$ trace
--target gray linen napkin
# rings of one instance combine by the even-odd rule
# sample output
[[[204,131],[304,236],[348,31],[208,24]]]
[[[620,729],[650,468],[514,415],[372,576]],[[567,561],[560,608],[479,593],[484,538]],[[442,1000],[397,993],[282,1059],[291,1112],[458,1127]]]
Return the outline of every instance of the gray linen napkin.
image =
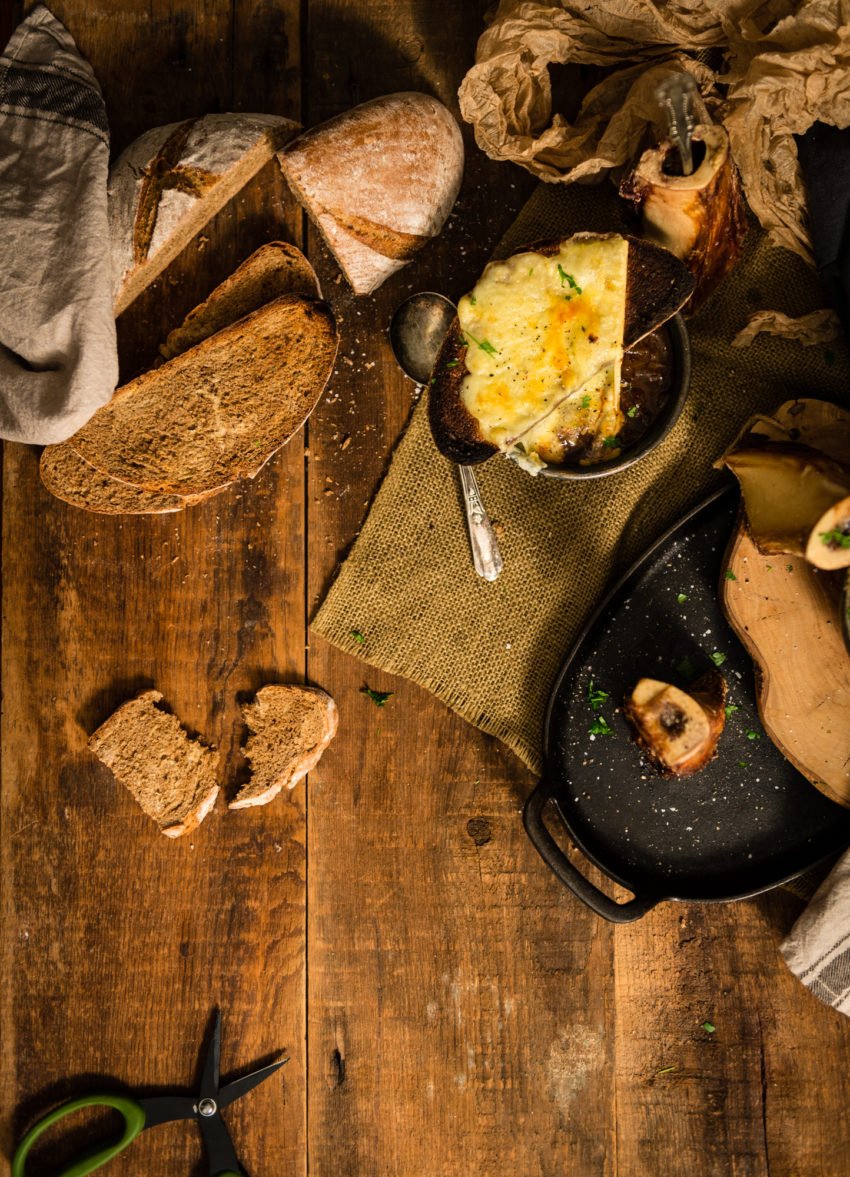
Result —
[[[45,445],[67,439],[112,395],[119,376],[113,311],[107,213],[109,134],[104,100],[91,67],[82,59],[68,31],[40,4],[18,28],[0,59],[0,422],[0,438]]]
[[[850,851],[841,858],[821,885],[781,946],[781,952],[790,970],[818,999],[845,1014],[850,1016]]]

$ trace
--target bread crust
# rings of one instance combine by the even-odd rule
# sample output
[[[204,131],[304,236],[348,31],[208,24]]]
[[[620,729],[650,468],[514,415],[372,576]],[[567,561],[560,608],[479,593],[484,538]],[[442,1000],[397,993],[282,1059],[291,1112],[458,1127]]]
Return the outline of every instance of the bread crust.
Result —
[[[624,350],[628,349],[669,320],[692,295],[694,280],[683,264],[668,251],[656,245],[625,234],[609,233],[578,233],[566,238],[545,240],[518,247],[510,256],[532,251],[548,257],[558,253],[566,240],[602,240],[624,236],[628,243]],[[459,320],[456,316],[440,351],[433,373],[429,396],[429,420],[435,443],[442,454],[454,462],[467,465],[479,464],[501,451],[482,437],[479,424],[463,403],[461,393],[463,382],[468,373],[465,362],[467,349],[462,337]]]
[[[127,147],[110,169],[108,208],[116,316],[123,312],[212,218],[300,128],[300,124],[276,115],[231,113],[210,115],[151,129]]]
[[[457,197],[463,171],[463,142],[457,123],[445,106],[427,94],[402,92],[371,100],[305,133],[280,152],[278,159],[286,180],[323,235],[356,293],[370,293],[404,264],[441,229]]]

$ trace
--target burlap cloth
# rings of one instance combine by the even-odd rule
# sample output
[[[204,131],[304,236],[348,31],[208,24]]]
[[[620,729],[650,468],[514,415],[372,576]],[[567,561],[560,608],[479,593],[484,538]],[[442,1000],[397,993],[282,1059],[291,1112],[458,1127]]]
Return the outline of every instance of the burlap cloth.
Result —
[[[417,405],[361,533],[312,623],[315,631],[366,663],[419,682],[470,722],[507,744],[535,773],[541,770],[542,721],[550,689],[562,660],[616,569],[630,561],[723,478],[711,465],[751,413],[771,409],[796,394],[850,402],[850,352],[843,340],[804,349],[799,342],[762,335],[747,349],[732,349],[730,342],[753,310],[769,306],[797,316],[825,305],[816,274],[796,255],[769,245],[763,232],[751,227],[744,257],[689,326],[694,367],[689,398],[676,428],[652,454],[619,475],[571,484],[532,477],[501,456],[478,468],[484,504],[500,527],[505,569],[495,584],[485,583],[473,570],[456,469],[436,451],[428,427],[425,395]],[[619,227],[619,204],[611,185],[596,187],[540,185],[500,244],[496,256],[537,239]]]

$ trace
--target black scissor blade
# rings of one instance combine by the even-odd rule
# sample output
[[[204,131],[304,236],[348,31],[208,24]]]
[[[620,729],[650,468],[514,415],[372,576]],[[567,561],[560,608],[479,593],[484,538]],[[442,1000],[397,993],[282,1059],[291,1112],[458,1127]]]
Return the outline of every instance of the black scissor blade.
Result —
[[[231,1082],[220,1090],[218,1098],[218,1104],[220,1108],[225,1108],[255,1088],[277,1071],[288,1061],[288,1058],[273,1063]]]
[[[219,1113],[207,1117],[201,1115],[197,1117],[209,1164],[209,1170],[212,1175],[228,1173],[242,1175],[244,1171],[240,1165],[228,1131]]]
[[[216,1009],[214,1016],[213,1033],[204,1060],[200,1089],[200,1099],[211,1099],[218,1102],[218,1094],[220,1070],[221,1024],[220,1010]]]
[[[182,1120],[193,1119],[196,1111],[197,1101],[194,1097],[181,1095],[167,1095],[140,1099],[139,1102],[145,1113],[145,1129],[165,1123]]]

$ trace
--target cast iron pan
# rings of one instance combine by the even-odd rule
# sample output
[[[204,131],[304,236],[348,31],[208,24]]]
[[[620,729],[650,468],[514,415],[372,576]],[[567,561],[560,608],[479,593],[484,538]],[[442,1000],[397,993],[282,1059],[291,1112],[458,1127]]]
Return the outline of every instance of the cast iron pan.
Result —
[[[662,900],[725,901],[748,897],[783,883],[850,844],[850,812],[827,799],[786,761],[764,733],[758,718],[752,662],[723,617],[718,598],[724,553],[736,521],[739,495],[731,488],[714,494],[659,540],[613,589],[575,644],[555,684],[544,723],[544,776],[525,806],[524,824],[534,846],[561,881],[597,914],[617,923],[637,919]],[[727,720],[716,759],[694,777],[664,779],[645,762],[619,709],[626,694],[643,675],[683,685],[713,665],[711,654],[717,655],[729,685],[729,702],[739,707]],[[552,801],[573,842],[596,866],[635,895],[619,905],[589,882],[559,848],[543,821],[544,808]],[[613,734],[591,736],[588,729],[602,716]],[[589,698],[590,684],[610,696],[594,710]]]

